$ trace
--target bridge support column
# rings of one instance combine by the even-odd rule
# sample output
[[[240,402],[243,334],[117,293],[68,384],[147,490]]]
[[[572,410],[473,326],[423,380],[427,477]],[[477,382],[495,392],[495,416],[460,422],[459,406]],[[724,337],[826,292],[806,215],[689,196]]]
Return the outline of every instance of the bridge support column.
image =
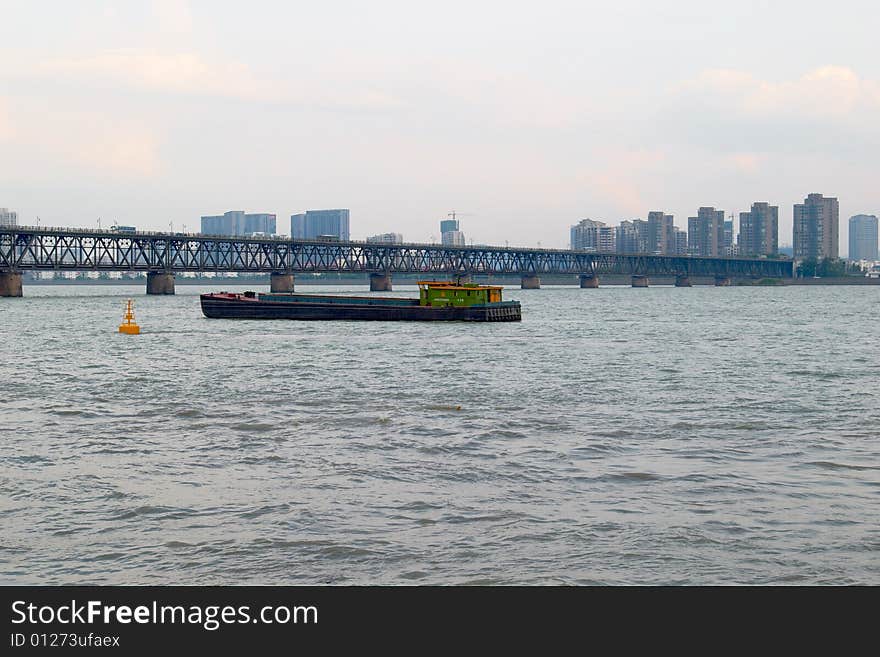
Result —
[[[631,286],[634,288],[649,288],[649,281],[647,276],[643,275],[633,275],[631,281]]]
[[[692,287],[691,283],[687,274],[677,274],[675,280],[675,284],[674,282],[675,287]]]
[[[590,289],[599,288],[599,279],[597,275],[593,274],[581,274],[579,277],[580,284],[580,288],[585,289]]]
[[[175,281],[173,273],[159,272],[147,272],[146,295],[175,295]]]
[[[531,274],[523,275],[521,279],[521,289],[540,289],[540,279],[537,275]]]
[[[0,297],[23,297],[22,280],[22,274],[13,272],[0,272]]]
[[[453,278],[456,282],[460,284],[468,284],[473,282],[473,278],[471,274],[467,273],[456,274]]]
[[[295,291],[295,278],[293,274],[276,273],[274,272],[270,274],[270,292],[275,293],[291,293]]]
[[[726,286],[731,286],[731,279],[726,276],[715,276],[715,286],[721,287]]]
[[[390,273],[370,273],[370,291],[392,291],[392,279]]]

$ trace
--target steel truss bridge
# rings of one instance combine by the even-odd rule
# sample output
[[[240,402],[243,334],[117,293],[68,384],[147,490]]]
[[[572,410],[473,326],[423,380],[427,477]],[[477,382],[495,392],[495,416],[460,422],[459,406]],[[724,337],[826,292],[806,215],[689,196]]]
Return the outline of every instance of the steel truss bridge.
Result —
[[[482,274],[515,274],[525,276],[556,275],[597,275],[606,274],[746,278],[792,278],[793,262],[785,260],[632,254],[591,253],[581,251],[481,246],[458,247],[420,244],[393,245],[358,242],[297,241],[273,238],[253,238],[145,232],[131,233],[69,229],[0,226],[0,273],[19,273],[25,271],[104,271],[281,273],[324,272]]]

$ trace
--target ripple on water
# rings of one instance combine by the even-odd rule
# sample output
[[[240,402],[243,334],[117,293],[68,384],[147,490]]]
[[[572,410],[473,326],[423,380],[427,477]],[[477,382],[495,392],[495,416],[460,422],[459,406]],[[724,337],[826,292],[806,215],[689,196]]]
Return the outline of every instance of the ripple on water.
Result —
[[[880,471],[880,465],[859,465],[839,463],[824,461],[812,461],[805,464],[823,469],[832,470],[873,471]]]
[[[273,424],[262,422],[235,422],[225,425],[231,430],[244,433],[262,433],[274,430],[277,427]]]

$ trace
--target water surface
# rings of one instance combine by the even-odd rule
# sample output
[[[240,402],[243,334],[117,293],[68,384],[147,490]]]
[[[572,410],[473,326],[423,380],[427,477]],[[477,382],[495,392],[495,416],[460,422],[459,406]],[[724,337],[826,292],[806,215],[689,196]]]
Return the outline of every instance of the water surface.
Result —
[[[139,287],[25,286],[26,298],[0,301],[0,582],[29,584],[764,584],[880,584],[880,305],[875,287],[576,289],[506,290],[523,304],[522,324],[210,321],[200,314],[196,287],[178,285],[176,297],[145,297]],[[134,296],[141,336],[116,334],[127,296]],[[310,288],[362,294],[363,287]],[[395,295],[415,295],[415,288],[397,288]]]

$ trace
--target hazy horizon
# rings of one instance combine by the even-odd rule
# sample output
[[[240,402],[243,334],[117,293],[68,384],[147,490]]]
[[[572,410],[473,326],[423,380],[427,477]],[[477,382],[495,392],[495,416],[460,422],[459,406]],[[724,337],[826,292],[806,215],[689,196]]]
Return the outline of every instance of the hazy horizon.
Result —
[[[840,199],[840,255],[846,255],[849,216],[879,213],[877,149],[880,144],[880,59],[876,53],[879,10],[869,2],[837,2],[833,12],[794,2],[703,3],[679,0],[657,7],[630,0],[616,2],[476,3],[451,2],[426,8],[403,2],[247,3],[165,0],[125,3],[0,0],[0,206],[17,210],[21,224],[95,226],[98,217],[147,230],[198,230],[199,217],[232,209],[276,213],[279,232],[288,233],[290,214],[310,209],[349,207],[352,238],[397,231],[408,241],[431,241],[448,211],[457,210],[469,242],[566,247],[570,226],[585,217],[615,223],[663,209],[683,228],[699,206],[711,205],[737,215],[760,200],[780,206],[780,244],[791,244],[792,206],[814,192]]]

